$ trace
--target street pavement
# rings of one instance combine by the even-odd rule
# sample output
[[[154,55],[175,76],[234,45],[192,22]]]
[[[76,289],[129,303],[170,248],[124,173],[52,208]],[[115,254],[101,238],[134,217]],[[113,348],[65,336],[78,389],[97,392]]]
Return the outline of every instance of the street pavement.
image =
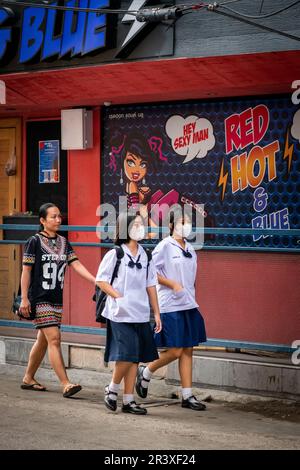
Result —
[[[154,450],[248,449],[300,449],[300,422],[299,403],[254,396],[212,390],[194,389],[199,398],[206,400],[207,409],[203,413],[181,408],[179,399],[175,398],[178,388],[157,380],[151,382],[151,395],[143,402],[148,410],[148,416],[138,416],[122,413],[120,405],[116,413],[106,410],[103,400],[103,389],[105,384],[109,382],[111,374],[84,370],[74,369],[69,372],[72,381],[80,381],[84,389],[72,398],[63,398],[61,389],[51,369],[41,369],[36,378],[48,387],[46,392],[21,390],[20,386],[25,369],[21,366],[0,364],[0,450],[30,449],[107,450]]]

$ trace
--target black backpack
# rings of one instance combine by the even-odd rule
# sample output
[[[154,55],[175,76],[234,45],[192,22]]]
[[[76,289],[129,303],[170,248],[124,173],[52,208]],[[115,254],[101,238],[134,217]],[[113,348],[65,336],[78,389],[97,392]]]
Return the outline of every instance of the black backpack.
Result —
[[[95,293],[92,300],[96,302],[96,322],[102,323],[106,323],[106,318],[101,315],[104,309],[106,300],[108,295],[100,289],[97,285],[95,288]],[[118,275],[118,272],[121,261],[124,256],[124,252],[122,248],[118,246],[114,248],[116,250],[117,260],[112,276],[110,284],[112,285],[114,280]],[[149,264],[152,258],[152,255],[149,249],[145,249],[147,256],[148,260],[147,269],[147,278],[148,276],[148,272]]]

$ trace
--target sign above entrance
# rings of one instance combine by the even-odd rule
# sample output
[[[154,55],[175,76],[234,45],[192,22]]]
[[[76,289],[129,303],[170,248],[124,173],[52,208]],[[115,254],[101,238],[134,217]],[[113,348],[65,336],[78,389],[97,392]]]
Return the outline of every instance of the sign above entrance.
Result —
[[[72,65],[115,61],[124,58],[143,58],[159,55],[169,55],[173,53],[173,27],[168,32],[166,26],[162,29],[160,24],[155,23],[147,24],[141,23],[137,26],[137,20],[122,9],[123,14],[104,14],[102,9],[116,9],[120,7],[120,2],[107,0],[71,0],[64,2],[54,2],[51,6],[66,6],[69,10],[56,10],[55,8],[27,7],[16,5],[13,9],[5,7],[0,8],[0,62],[3,73],[13,71]],[[152,4],[151,0],[139,0],[139,6],[135,0],[135,10]],[[157,50],[157,35],[160,35],[161,50]],[[75,12],[71,7],[83,9]],[[151,41],[145,40],[151,35]],[[128,12],[132,9],[129,3]]]
[[[62,57],[69,53],[72,56],[80,54],[84,55],[96,50],[106,47],[107,41],[106,28],[107,30],[107,16],[102,14],[79,12],[78,14],[76,27],[74,29],[74,15],[77,14],[70,11],[65,11],[63,19],[63,23],[61,34],[55,35],[59,20],[57,10],[47,10],[40,8],[31,8],[24,9],[21,33],[20,46],[19,63],[25,63],[35,58],[39,53],[42,61],[54,56]],[[104,8],[109,6],[109,0],[90,0],[89,4],[90,8]],[[83,3],[85,8],[89,5],[87,0],[81,0],[80,4]],[[74,6],[76,1],[72,0],[66,4],[69,6]]]

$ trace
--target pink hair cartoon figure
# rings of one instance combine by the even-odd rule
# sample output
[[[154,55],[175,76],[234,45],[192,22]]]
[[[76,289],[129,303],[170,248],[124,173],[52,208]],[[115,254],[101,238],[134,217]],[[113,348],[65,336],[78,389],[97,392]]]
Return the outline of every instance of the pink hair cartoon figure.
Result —
[[[133,207],[139,207],[142,215],[147,218],[151,210],[151,220],[149,220],[150,225],[157,226],[159,222],[164,216],[164,207],[165,211],[179,200],[179,193],[174,189],[165,194],[160,190],[153,192],[147,181],[147,177],[150,170],[155,173],[160,162],[166,162],[167,158],[162,154],[162,145],[163,141],[160,137],[154,136],[147,138],[142,134],[138,132],[133,132],[124,136],[122,143],[118,146],[111,147],[109,168],[115,172],[117,172],[120,165],[119,161],[121,160],[120,177],[120,184],[124,185],[127,198],[127,202],[128,208]]]

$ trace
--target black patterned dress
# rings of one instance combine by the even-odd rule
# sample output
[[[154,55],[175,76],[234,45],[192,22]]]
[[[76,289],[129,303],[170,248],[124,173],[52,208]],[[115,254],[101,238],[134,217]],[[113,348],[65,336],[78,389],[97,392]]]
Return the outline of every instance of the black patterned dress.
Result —
[[[25,246],[23,258],[23,265],[32,266],[30,287],[28,293],[29,300],[36,313],[34,324],[37,329],[55,326],[60,327],[62,318],[63,302],[63,291],[64,277],[66,266],[78,259],[70,244],[65,237],[58,235],[54,237],[49,237],[41,233],[37,233],[28,240]]]

